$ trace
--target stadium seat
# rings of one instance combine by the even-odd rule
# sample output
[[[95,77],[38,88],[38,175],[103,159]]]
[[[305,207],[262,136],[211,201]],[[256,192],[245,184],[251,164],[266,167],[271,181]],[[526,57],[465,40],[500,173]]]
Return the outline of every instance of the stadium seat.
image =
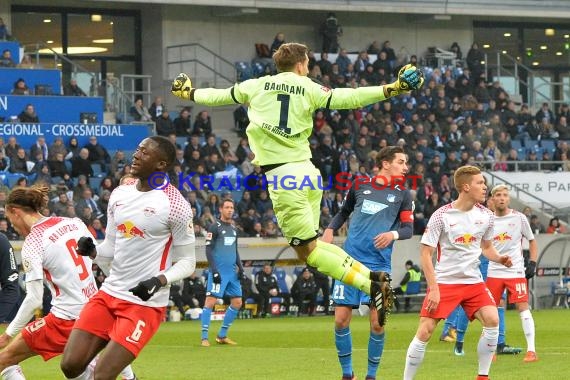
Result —
[[[556,148],[555,142],[552,140],[541,140],[540,143],[541,148],[542,146],[543,151],[548,151],[551,155],[555,152]]]
[[[89,180],[89,185],[95,194],[99,195],[99,192],[102,180],[103,180],[103,177],[90,177]]]
[[[252,78],[252,70],[251,66],[249,62],[241,61],[239,62],[235,62],[235,65],[237,77],[238,82],[244,81]]]
[[[25,176],[20,174],[16,174],[8,173],[7,175],[6,173],[6,178],[8,185],[9,188],[13,188],[16,184],[19,179],[21,178],[25,178]]]
[[[522,144],[520,140],[514,139],[515,140],[511,140],[511,147],[517,151],[522,148]]]
[[[92,163],[91,166],[91,167],[93,171],[93,176],[96,177],[102,177],[103,175],[102,167],[101,164],[96,163]]]
[[[186,137],[178,137],[176,138],[176,142],[183,150],[188,143],[188,142]]]
[[[258,61],[252,61],[251,68],[252,66],[252,75],[257,78],[258,77],[262,75],[265,71],[265,65],[262,63]]]

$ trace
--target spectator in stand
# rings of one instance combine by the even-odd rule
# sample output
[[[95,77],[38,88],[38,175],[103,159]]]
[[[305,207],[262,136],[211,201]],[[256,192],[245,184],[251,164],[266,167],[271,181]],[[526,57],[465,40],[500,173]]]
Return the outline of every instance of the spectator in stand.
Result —
[[[16,182],[15,188],[16,187],[28,187],[28,179],[25,177],[20,177]]]
[[[275,37],[272,43],[270,48],[271,56],[276,52],[283,43],[285,43],[285,37],[284,33],[280,32],[278,32]]]
[[[317,285],[309,268],[305,267],[294,283],[291,289],[291,294],[295,303],[298,308],[298,315],[307,314],[314,317],[316,309],[316,303],[318,290]]]
[[[186,137],[190,136],[192,132],[190,115],[191,109],[190,107],[184,107],[180,112],[178,117],[173,121],[176,136],[181,137]]]
[[[545,233],[547,231],[546,230],[540,221],[537,215],[531,215],[529,223],[532,230],[535,236],[541,233]]]
[[[61,137],[56,137],[53,142],[49,147],[47,160],[55,160],[56,158],[56,154],[60,153],[61,154],[62,154],[64,158],[66,156],[68,152],[66,147],[65,146]]]
[[[212,132],[212,127],[211,118],[208,113],[209,112],[204,110],[199,112],[195,120],[193,130],[193,134],[204,137],[209,136]]]
[[[222,156],[223,160],[225,163],[226,167],[229,165],[236,167],[239,165],[239,159],[235,153],[231,148],[230,144],[228,140],[225,139],[220,141],[220,149]]]
[[[316,64],[320,69],[321,71],[321,75],[324,77],[326,75],[330,76],[332,73],[332,64],[328,59],[328,53],[324,51],[321,53],[321,57],[319,61],[318,60]]]
[[[116,150],[115,154],[111,160],[110,169],[110,174],[114,176],[116,175],[114,174],[121,172],[125,166],[126,165],[130,162],[130,158],[125,157],[125,153],[121,150]]]
[[[11,92],[12,95],[31,95],[33,94],[31,90],[28,87],[24,79],[20,78],[14,83],[14,87]]]
[[[162,116],[164,112],[168,112],[166,107],[163,103],[163,101],[161,97],[157,96],[154,101],[149,108],[148,111],[153,121],[157,122],[157,119]]]
[[[148,122],[152,121],[152,118],[147,107],[145,106],[144,106],[142,98],[138,98],[133,105],[130,110],[130,114],[134,121],[139,122]]]
[[[0,150],[0,173],[5,171],[8,170],[9,166],[9,162],[5,155],[4,151]]]
[[[478,43],[473,43],[467,55],[466,60],[469,70],[471,71],[473,80],[477,81],[481,78],[484,73],[483,62],[485,60],[483,52],[479,48]]]
[[[44,186],[50,186],[52,182],[52,178],[50,172],[47,162],[43,161],[38,163],[34,166],[33,171],[36,176],[33,182],[33,184],[40,184]]]
[[[455,54],[455,58],[459,60],[460,60],[463,58],[461,49],[457,42],[453,42],[450,48],[450,52],[451,51]]]
[[[100,164],[103,172],[107,171],[107,166],[110,162],[111,158],[105,147],[98,143],[96,135],[89,138],[89,143],[84,147],[89,151],[88,159],[91,163],[95,163]]]
[[[273,297],[279,297],[279,289],[277,279],[273,273],[273,269],[271,265],[267,264],[263,266],[263,270],[259,271],[255,276],[255,285],[257,289],[259,294],[263,300],[262,307],[260,311],[260,315],[263,319],[268,313],[271,313],[270,306],[272,296]]]
[[[216,153],[219,157],[221,157],[221,153],[218,148],[216,144],[216,137],[214,134],[210,134],[207,138],[206,140],[206,144],[201,148],[200,152],[202,157],[209,157],[212,153]]]
[[[0,18],[0,40],[11,40],[12,37],[9,32],[8,29],[7,25],[6,25],[1,17]]]
[[[30,174],[30,170],[28,168],[28,163],[27,165],[28,158],[25,149],[19,148],[17,152],[17,155],[10,160],[10,164],[9,171],[10,173],[27,175]]]
[[[329,12],[325,21],[321,24],[320,31],[323,39],[322,50],[323,52],[332,53],[338,53],[339,43],[338,39],[342,34],[342,27],[338,23],[335,12]]]
[[[69,171],[65,163],[63,154],[62,153],[58,153],[55,155],[55,159],[48,161],[48,164],[50,169],[50,173],[52,177],[59,177],[63,178],[67,176],[68,178],[70,175]]]
[[[64,216],[66,212],[67,208],[70,204],[70,202],[66,192],[61,192],[58,196],[55,201],[50,202],[51,210],[51,212],[57,216]]]
[[[548,234],[557,234],[566,233],[566,227],[560,223],[559,219],[557,217],[553,217],[555,218],[550,219],[549,225],[546,230],[547,235]]]
[[[34,106],[31,104],[27,104],[25,108],[18,116],[18,120],[23,123],[39,123],[40,121],[38,116],[35,111]]]
[[[544,102],[541,107],[537,112],[535,116],[536,121],[539,123],[543,122],[546,118],[547,123],[553,123],[555,120],[555,116],[551,109],[550,111],[549,104],[545,102]]]
[[[394,50],[391,46],[391,45],[390,41],[386,40],[383,44],[381,51],[385,52],[386,54],[387,59],[390,63],[392,69],[393,68],[395,64],[397,58]]]
[[[72,166],[72,171],[71,175],[75,178],[82,175],[88,178],[93,176],[93,170],[91,166],[91,161],[87,158],[89,158],[89,151],[86,147],[80,150],[79,155],[71,160]]]
[[[105,228],[102,224],[100,219],[94,219],[90,225],[89,224],[88,229],[96,240],[104,240],[105,236]]]
[[[87,96],[85,92],[78,86],[77,81],[75,78],[71,78],[69,82],[64,88],[64,95],[67,96],[78,96],[82,97]]]
[[[71,160],[76,157],[78,157],[80,152],[82,148],[79,145],[78,139],[76,137],[72,137],[69,141],[67,148],[68,149],[68,153],[65,157],[66,160]]]
[[[201,278],[195,272],[183,280],[183,287],[181,296],[183,303],[191,308],[203,308],[205,303],[206,291],[205,285]]]
[[[47,161],[49,156],[47,142],[46,144],[45,137],[41,136],[39,137],[38,137],[35,144],[30,147],[30,155],[33,159],[34,158],[39,154],[40,154],[43,160]]]
[[[4,212],[2,212],[2,216],[0,219],[0,234],[4,234],[6,238],[11,241],[20,240],[20,238],[8,221],[4,216]],[[0,319],[0,323],[4,323],[8,321],[5,319]],[[4,303],[6,301],[2,298],[4,297],[0,297]],[[3,287],[7,284],[1,284]]]
[[[11,53],[11,51],[7,49],[5,49],[2,54],[2,56],[0,60],[0,67],[15,67],[16,65],[12,58]]]
[[[157,135],[162,136],[167,136],[172,133],[177,133],[168,111],[164,107],[160,116],[156,118],[155,123],[156,121],[156,127]]]
[[[89,187],[85,187],[82,191],[81,196],[78,200],[75,206],[76,208],[76,214],[81,215],[86,207],[87,208],[90,209],[94,218],[99,218],[103,216],[103,211],[99,209],[95,198],[93,198],[93,192]],[[85,223],[88,225],[90,223]]]

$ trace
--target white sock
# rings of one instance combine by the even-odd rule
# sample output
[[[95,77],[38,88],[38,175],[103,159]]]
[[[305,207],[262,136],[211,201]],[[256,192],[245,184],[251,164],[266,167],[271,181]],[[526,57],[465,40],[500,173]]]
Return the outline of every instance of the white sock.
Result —
[[[527,309],[527,310],[520,312],[520,316],[522,324],[523,329],[527,343],[527,351],[535,352],[535,326],[533,318],[531,311]]]
[[[479,375],[488,375],[490,370],[491,365],[493,356],[496,350],[497,346],[499,331],[498,325],[495,327],[483,327],[483,332],[479,341],[477,349],[479,362]]]
[[[1,378],[4,380],[25,380],[25,376],[24,375],[22,369],[19,365],[13,365],[4,369],[0,374]]]
[[[135,376],[133,371],[131,365],[127,365],[121,372],[120,375],[121,375],[123,379],[134,379]]]
[[[416,337],[415,336],[410,344],[407,353],[404,374],[404,380],[409,380],[413,379],[417,371],[423,360],[426,350],[427,342],[423,342]]]

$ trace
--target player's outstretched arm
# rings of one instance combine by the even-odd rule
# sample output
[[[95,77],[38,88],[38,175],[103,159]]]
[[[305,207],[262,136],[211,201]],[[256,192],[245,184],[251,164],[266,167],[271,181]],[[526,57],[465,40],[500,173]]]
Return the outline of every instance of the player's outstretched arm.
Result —
[[[172,83],[171,90],[172,94],[184,100],[190,100],[200,104],[212,106],[239,104],[239,103],[234,94],[234,87],[223,89],[205,88],[207,89],[197,89],[192,87],[192,83],[190,77],[184,73],[179,73]]]

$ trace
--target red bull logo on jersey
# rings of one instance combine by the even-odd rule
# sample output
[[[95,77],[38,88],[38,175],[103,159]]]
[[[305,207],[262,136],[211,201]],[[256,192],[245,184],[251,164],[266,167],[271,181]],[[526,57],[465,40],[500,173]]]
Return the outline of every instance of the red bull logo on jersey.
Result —
[[[493,241],[503,242],[512,240],[512,236],[508,235],[507,231],[497,235],[493,237]]]
[[[144,231],[129,221],[127,221],[118,225],[117,226],[117,231],[121,234],[126,238],[129,239],[135,237],[139,237],[144,239],[145,237]]]
[[[464,234],[454,239],[454,243],[456,244],[469,245],[477,241],[477,237],[471,234],[467,233],[468,234]]]

